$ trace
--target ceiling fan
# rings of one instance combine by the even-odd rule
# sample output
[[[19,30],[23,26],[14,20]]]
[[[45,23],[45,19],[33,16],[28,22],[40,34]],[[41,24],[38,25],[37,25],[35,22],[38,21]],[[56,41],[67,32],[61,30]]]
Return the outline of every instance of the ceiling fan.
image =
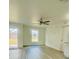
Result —
[[[44,24],[45,25],[49,25],[50,20],[49,22],[49,20],[44,21],[42,17],[41,17],[39,21],[40,21],[40,25]]]

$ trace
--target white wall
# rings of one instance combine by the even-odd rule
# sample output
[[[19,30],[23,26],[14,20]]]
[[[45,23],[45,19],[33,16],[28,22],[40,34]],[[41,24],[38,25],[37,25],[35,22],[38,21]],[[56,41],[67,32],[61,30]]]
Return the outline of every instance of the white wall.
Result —
[[[48,27],[46,31],[46,45],[52,48],[59,50],[61,50],[62,46],[61,48],[61,43],[63,31],[63,28],[62,27],[57,25],[53,25],[53,26]]]
[[[31,45],[36,44],[38,43],[33,43],[32,41],[32,37],[31,30],[34,29],[38,30],[39,32],[39,40],[38,44],[40,45],[44,45],[45,43],[45,28],[36,27],[28,26],[24,25],[23,28],[24,28],[23,32],[24,32],[23,36],[24,35],[23,41],[24,45]]]

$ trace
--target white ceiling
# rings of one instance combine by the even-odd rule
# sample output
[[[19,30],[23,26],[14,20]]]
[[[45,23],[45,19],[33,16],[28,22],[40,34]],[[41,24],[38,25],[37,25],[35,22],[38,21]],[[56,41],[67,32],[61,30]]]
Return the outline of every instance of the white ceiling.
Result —
[[[68,2],[66,2],[58,0],[11,0],[9,1],[10,5],[9,3],[10,7],[9,9],[11,9],[9,11],[10,15],[9,13],[10,17],[9,15],[10,21],[11,22],[16,22],[25,24],[30,25],[35,25],[40,26],[36,24],[40,18],[41,17],[45,17],[45,21],[46,19],[51,20],[51,25],[54,24],[63,23],[64,21],[68,21],[68,10],[69,6]]]

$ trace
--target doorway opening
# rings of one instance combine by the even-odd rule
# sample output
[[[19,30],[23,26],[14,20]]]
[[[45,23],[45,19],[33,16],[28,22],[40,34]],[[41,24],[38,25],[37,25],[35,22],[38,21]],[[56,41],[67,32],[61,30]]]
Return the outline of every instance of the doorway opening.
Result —
[[[39,34],[38,30],[33,30],[35,29],[31,30],[32,36],[32,42],[39,42]]]

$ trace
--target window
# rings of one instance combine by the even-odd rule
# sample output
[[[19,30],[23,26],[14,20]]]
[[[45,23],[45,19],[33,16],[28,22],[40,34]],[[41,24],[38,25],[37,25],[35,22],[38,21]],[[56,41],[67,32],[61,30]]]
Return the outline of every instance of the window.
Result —
[[[32,42],[38,42],[38,30],[31,30],[32,36]]]
[[[17,46],[17,37],[18,33],[17,35],[18,30],[15,28],[10,28],[9,31],[9,45],[13,47],[13,46]]]

